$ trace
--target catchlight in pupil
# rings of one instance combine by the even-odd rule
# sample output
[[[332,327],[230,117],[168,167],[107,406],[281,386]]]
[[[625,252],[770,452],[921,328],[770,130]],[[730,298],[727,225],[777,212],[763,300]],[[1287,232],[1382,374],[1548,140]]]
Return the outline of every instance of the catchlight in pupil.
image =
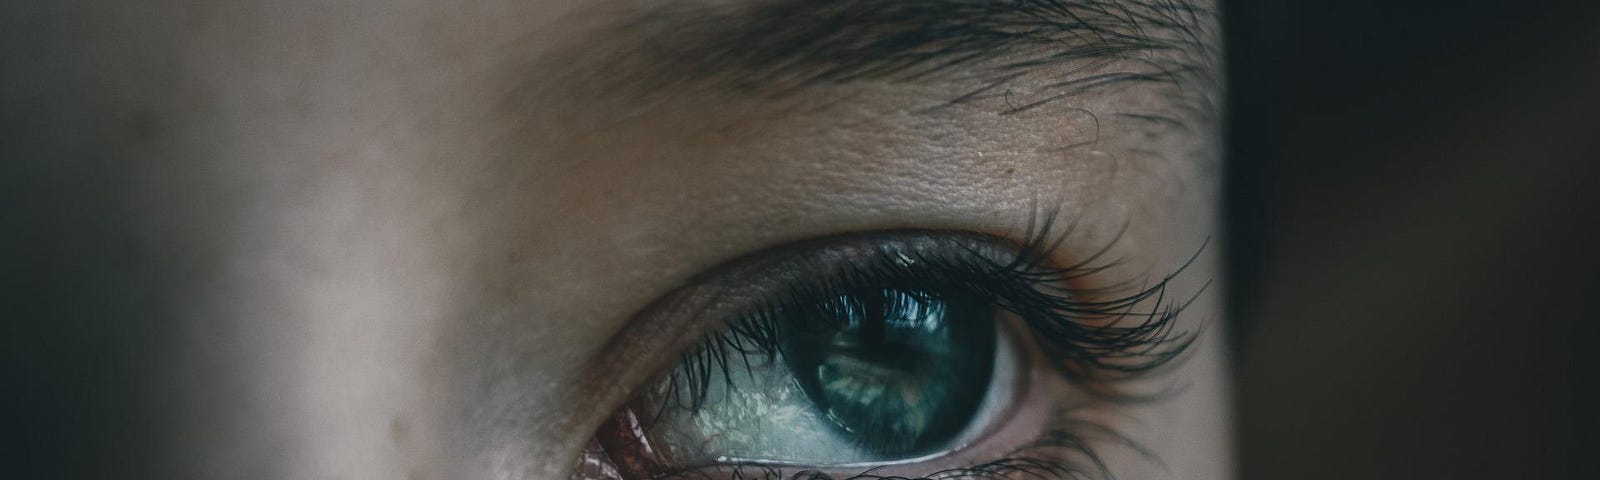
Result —
[[[953,441],[974,418],[991,381],[997,339],[993,305],[988,302],[964,296],[909,289],[870,289],[822,300],[807,311],[790,313],[809,317],[792,319],[793,330],[785,337],[784,358],[806,395],[841,434],[863,448],[884,456],[905,457],[929,453]]]

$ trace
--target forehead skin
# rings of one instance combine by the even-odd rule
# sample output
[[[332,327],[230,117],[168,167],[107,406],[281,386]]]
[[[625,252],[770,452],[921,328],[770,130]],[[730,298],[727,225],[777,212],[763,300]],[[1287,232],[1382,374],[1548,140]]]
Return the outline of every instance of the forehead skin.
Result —
[[[1112,254],[1130,260],[1120,271],[1127,277],[1173,269],[1214,233],[1214,125],[1199,116],[1180,129],[1129,116],[1183,110],[1169,88],[1137,86],[1090,91],[1022,113],[1006,114],[1010,95],[950,105],[983,82],[957,76],[912,81],[879,79],[809,86],[779,95],[690,79],[636,92],[603,80],[668,74],[627,54],[639,47],[615,31],[655,1],[481,1],[468,6],[417,1],[277,2],[255,4],[145,5],[107,41],[141,41],[158,47],[115,46],[163,63],[145,81],[155,93],[110,105],[152,123],[150,137],[126,141],[129,158],[161,161],[130,175],[145,235],[182,252],[173,289],[183,333],[169,359],[182,384],[174,404],[176,468],[198,478],[562,478],[601,419],[710,324],[635,325],[631,316],[696,273],[743,254],[784,242],[844,232],[912,227],[981,230],[1017,236],[1038,204],[1079,225],[1064,256],[1085,255],[1123,233]],[[1217,479],[1226,474],[1227,442],[1217,342],[1208,340],[1184,369],[1192,391],[1171,407],[1151,407],[1131,434],[1144,430],[1170,471]],[[1195,292],[1215,272],[1208,254],[1178,289]],[[1046,74],[1010,85],[1020,98],[1047,94]],[[1213,316],[1216,308],[1207,295],[1190,318]],[[1212,85],[1190,86],[1206,98]]]

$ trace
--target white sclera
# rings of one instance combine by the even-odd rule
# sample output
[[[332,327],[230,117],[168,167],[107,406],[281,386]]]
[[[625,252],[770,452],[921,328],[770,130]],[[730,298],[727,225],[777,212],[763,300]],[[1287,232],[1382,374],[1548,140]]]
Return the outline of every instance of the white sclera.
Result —
[[[963,431],[935,453],[920,458],[887,458],[860,447],[843,435],[814,405],[781,358],[768,359],[752,356],[748,365],[736,354],[729,356],[728,379],[723,379],[721,369],[712,369],[714,376],[708,384],[703,404],[696,415],[684,409],[674,409],[661,413],[649,431],[653,447],[662,450],[677,463],[688,465],[750,462],[773,465],[799,465],[815,467],[871,465],[912,462],[942,455],[965,446],[988,431],[1013,401],[1020,367],[1020,354],[1011,335],[996,322],[997,340],[994,368],[982,402]]]

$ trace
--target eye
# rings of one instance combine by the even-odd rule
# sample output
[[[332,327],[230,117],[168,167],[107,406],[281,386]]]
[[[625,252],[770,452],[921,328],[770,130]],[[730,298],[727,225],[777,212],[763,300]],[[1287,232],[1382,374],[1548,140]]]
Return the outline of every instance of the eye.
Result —
[[[994,371],[997,343],[995,310],[991,303],[971,295],[896,288],[877,288],[843,294],[791,313],[797,317],[781,324],[793,326],[780,336],[779,349],[789,376],[832,428],[839,453],[816,460],[859,462],[893,460],[929,454],[951,445],[974,423],[983,400],[990,397],[997,376]]]
[[[1097,313],[1111,319],[1137,301],[1099,302],[1075,299],[1064,283],[1078,278],[1079,269],[1047,269],[1031,244],[1016,245],[980,234],[915,232],[865,235],[783,248],[714,273],[683,296],[702,300],[669,302],[678,307],[652,315],[726,315],[721,328],[681,355],[676,365],[639,391],[597,434],[592,450],[626,480],[656,479],[694,471],[693,478],[722,478],[705,472],[727,466],[856,472],[892,465],[964,465],[992,459],[970,458],[939,462],[983,444],[1003,428],[1042,436],[1041,421],[1015,428],[1018,408],[1037,376],[1028,351],[1059,350],[1053,371],[1091,373],[1097,358],[1110,358],[1120,347],[1163,353],[1153,346],[1166,329],[1143,330],[1112,325],[1090,326]],[[1117,338],[1118,346],[1098,346],[1096,334]],[[1123,364],[1111,371],[1131,371],[1146,365]],[[1162,323],[1146,320],[1140,328]],[[1110,355],[1088,356],[1097,349]]]
[[[626,453],[648,445],[655,455],[648,462],[684,466],[723,463],[759,463],[816,466],[868,465],[930,456],[951,450],[983,433],[984,422],[1005,406],[1016,368],[1010,345],[1000,343],[993,304],[971,295],[898,288],[872,288],[843,293],[811,303],[782,308],[716,336],[715,342],[685,356],[679,367],[651,388],[631,411],[635,419],[613,427],[607,451]]]

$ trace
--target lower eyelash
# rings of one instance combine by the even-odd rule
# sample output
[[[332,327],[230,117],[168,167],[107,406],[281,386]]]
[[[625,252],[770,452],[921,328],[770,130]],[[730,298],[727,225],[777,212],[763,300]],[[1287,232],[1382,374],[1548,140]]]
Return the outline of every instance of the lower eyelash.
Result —
[[[720,479],[743,480],[1079,480],[1110,479],[1115,476],[1090,443],[1108,443],[1133,450],[1144,458],[1155,459],[1155,454],[1133,440],[1116,432],[1113,428],[1093,421],[1072,418],[1070,410],[1064,409],[1055,415],[1059,418],[1034,441],[1017,449],[1000,459],[966,467],[941,470],[915,477],[874,474],[875,468],[845,476],[838,476],[811,469],[794,470],[791,474],[782,467],[762,464],[720,465],[690,469],[665,475],[656,480],[701,480]]]

